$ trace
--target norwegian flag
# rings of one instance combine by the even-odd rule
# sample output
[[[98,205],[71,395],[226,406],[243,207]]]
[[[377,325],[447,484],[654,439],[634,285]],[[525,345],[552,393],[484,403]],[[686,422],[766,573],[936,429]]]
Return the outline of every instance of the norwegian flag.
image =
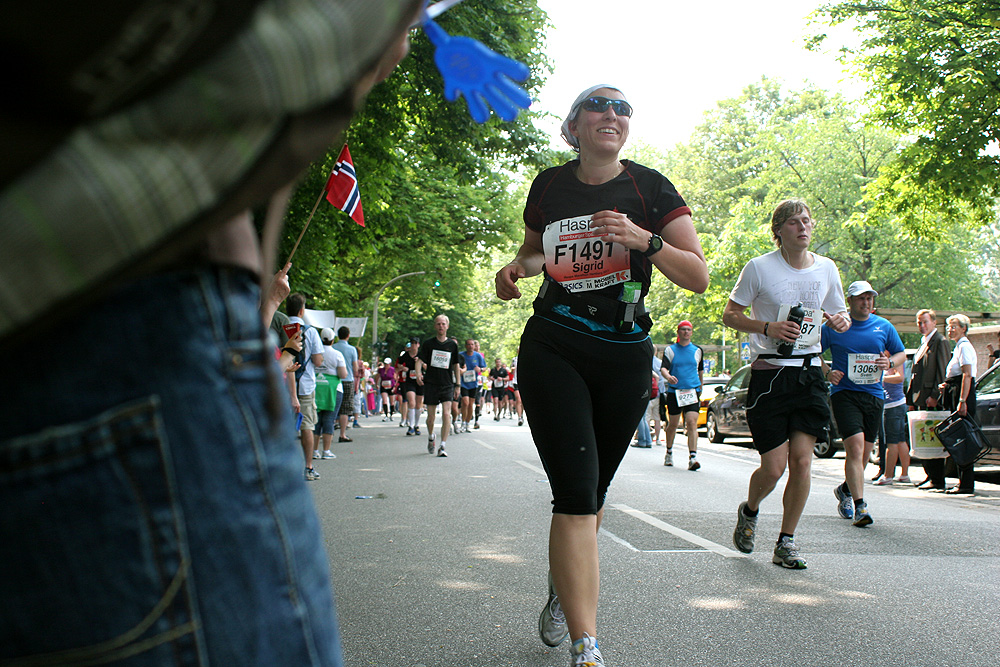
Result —
[[[365,226],[357,177],[348,146],[345,144],[324,189],[326,194],[326,198],[331,204],[347,213],[356,222],[363,227]]]

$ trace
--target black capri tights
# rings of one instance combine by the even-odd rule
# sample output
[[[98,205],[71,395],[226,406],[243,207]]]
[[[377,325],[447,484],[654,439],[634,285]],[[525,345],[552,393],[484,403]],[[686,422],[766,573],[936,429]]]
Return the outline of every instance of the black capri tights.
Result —
[[[582,333],[538,316],[529,319],[521,339],[518,367],[519,388],[533,438],[549,480],[553,496],[553,512],[574,515],[596,514],[602,507],[611,481],[628,448],[633,434],[648,405],[651,387],[649,382],[653,345],[646,333],[609,340]]]

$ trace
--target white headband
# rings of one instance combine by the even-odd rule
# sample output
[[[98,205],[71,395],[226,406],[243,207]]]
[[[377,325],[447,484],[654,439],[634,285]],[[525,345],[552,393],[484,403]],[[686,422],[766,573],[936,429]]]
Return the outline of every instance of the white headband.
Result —
[[[575,149],[579,150],[579,139],[571,134],[569,128],[569,123],[576,119],[580,107],[584,100],[592,96],[598,90],[604,88],[615,90],[621,93],[622,91],[616,87],[606,84],[599,84],[591,87],[585,90],[577,96],[572,105],[568,115],[561,125],[561,135],[567,143]]]

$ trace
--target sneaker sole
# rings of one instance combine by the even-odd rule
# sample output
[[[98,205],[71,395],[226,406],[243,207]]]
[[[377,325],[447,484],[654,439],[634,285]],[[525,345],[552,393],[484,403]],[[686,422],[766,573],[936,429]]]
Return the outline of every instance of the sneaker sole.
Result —
[[[802,570],[807,569],[807,564],[803,561],[795,561],[791,564],[786,563],[781,557],[775,556],[772,558],[772,562],[776,565],[779,565],[787,569],[791,569]]]
[[[873,519],[869,516],[864,516],[854,521],[853,525],[857,527],[865,527],[870,525],[873,523]]]
[[[733,545],[742,553],[749,554],[753,552],[754,546],[752,543],[749,549],[746,549],[738,543],[738,536],[740,535],[739,526],[739,522],[744,517],[742,513],[745,503],[741,503],[737,510],[738,514],[738,520],[737,527],[734,531],[733,536]]]
[[[844,519],[849,520],[854,519],[853,506],[849,513],[844,510],[842,504],[844,498],[852,498],[852,496],[842,495],[839,484],[834,490],[834,495],[838,502],[837,511],[839,516]]]

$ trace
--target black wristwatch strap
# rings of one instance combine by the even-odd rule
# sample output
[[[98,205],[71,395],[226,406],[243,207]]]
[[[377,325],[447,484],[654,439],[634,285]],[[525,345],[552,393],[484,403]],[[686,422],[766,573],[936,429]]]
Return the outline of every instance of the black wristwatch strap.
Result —
[[[642,253],[644,257],[649,257],[659,251],[663,246],[663,240],[658,234],[652,234],[649,240],[649,247]]]

